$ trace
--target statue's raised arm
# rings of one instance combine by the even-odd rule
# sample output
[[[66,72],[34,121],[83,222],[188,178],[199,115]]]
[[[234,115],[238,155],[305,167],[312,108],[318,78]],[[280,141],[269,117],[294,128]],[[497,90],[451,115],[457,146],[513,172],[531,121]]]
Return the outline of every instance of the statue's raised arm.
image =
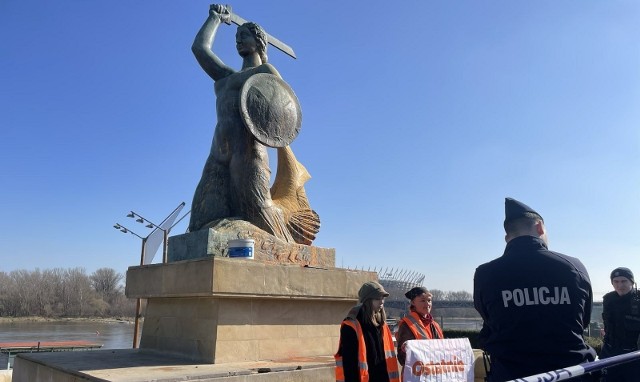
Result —
[[[222,62],[218,56],[212,50],[212,46],[217,30],[221,23],[225,23],[230,16],[226,6],[217,4],[211,4],[209,12],[209,16],[197,34],[192,45],[192,50],[198,62],[205,72],[215,81],[225,77],[235,72],[234,70]]]

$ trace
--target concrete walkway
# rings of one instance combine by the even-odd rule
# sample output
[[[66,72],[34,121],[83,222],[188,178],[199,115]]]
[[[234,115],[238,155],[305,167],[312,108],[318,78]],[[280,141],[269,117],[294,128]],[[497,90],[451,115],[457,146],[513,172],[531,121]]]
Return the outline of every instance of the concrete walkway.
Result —
[[[198,364],[191,361],[166,355],[134,349],[118,349],[116,350],[99,350],[78,352],[30,353],[17,356],[14,363],[13,382],[30,382],[42,380],[51,381],[120,381],[127,382],[150,381],[166,382],[189,381],[214,381],[222,378],[226,381],[317,381],[332,380],[334,361],[333,356],[326,356],[265,361],[216,364]]]

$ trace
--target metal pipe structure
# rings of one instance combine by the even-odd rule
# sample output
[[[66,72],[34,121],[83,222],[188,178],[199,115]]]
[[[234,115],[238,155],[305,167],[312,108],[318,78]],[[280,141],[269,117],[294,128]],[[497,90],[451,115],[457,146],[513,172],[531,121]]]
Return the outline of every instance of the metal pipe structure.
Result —
[[[146,228],[154,228],[146,237],[142,237],[134,232],[118,223],[115,224],[114,227],[124,233],[130,233],[136,236],[142,240],[142,244],[140,262],[141,267],[145,264],[146,250],[147,241],[156,230],[160,230],[163,231],[163,263],[167,264],[168,260],[167,250],[168,248],[168,232],[185,217],[190,213],[186,214],[170,227],[166,228],[161,228],[170,217],[185,205],[185,202],[182,202],[161,222],[159,226],[131,210],[127,217],[131,218],[137,218],[136,221],[143,224],[147,223]],[[133,348],[139,347],[138,338],[140,323],[142,299],[138,298],[136,301],[136,307],[133,340]]]
[[[124,233],[130,233],[134,235],[142,240],[142,244],[140,265],[144,265],[144,259],[147,240],[149,236],[143,237],[139,235],[127,228],[118,223],[116,223],[113,227],[119,230]],[[138,341],[139,321],[141,306],[141,300],[139,297],[136,301],[136,310],[134,324],[133,347],[134,349],[138,347]],[[131,213],[129,217],[133,217],[133,211]]]
[[[185,206],[185,202],[181,202],[159,225],[156,224],[137,213],[132,211],[126,216],[133,218],[137,218],[136,221],[140,223],[147,223],[146,227],[155,229],[149,234],[148,238],[155,230],[159,230],[163,232],[163,262],[165,265],[168,261],[168,235],[171,229],[176,223],[169,227],[162,228],[166,221],[171,217],[180,209]],[[178,222],[184,218],[184,217],[190,213],[186,213]]]
[[[123,233],[130,233],[139,238],[144,240],[146,238],[144,238],[131,230],[122,225],[118,223],[116,223],[113,227]]]
[[[506,382],[537,382],[541,381],[550,382],[568,380],[609,367],[615,366],[637,360],[640,360],[640,350],[604,359],[572,366],[565,368],[516,379]]]
[[[136,309],[134,323],[133,346],[134,349],[139,347],[138,338],[139,328],[140,324],[141,308],[141,298],[137,298],[136,303]],[[140,263],[141,266],[144,265],[145,254],[146,248],[146,244],[147,238],[142,238],[142,245]]]
[[[133,218],[137,217],[136,221],[140,223],[147,223],[146,228],[152,228],[163,231],[163,264],[167,263],[168,236],[168,229],[165,229],[159,226],[132,210],[128,216]],[[143,265],[145,264],[140,264]]]

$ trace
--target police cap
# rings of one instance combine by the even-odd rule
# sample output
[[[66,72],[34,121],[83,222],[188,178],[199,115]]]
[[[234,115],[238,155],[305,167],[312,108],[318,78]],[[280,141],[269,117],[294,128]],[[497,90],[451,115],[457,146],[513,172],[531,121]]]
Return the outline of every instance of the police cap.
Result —
[[[505,224],[510,221],[521,218],[528,218],[539,219],[544,221],[540,214],[525,204],[512,198],[508,197],[505,200]]]

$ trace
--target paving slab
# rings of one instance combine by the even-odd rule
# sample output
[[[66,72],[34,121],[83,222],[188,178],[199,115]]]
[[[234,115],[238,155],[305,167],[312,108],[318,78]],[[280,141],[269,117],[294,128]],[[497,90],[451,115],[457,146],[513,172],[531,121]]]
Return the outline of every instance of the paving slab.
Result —
[[[118,381],[129,382],[148,381],[167,382],[190,381],[213,381],[221,379],[225,381],[251,381],[258,380],[281,381],[322,381],[333,375],[334,360],[332,356],[300,357],[277,360],[215,364],[201,364],[179,357],[136,349],[116,349],[73,352],[34,353],[18,355],[14,364],[13,382],[22,382],[38,380],[56,381]],[[293,374],[300,374],[299,378]],[[66,377],[61,377],[61,372]]]

